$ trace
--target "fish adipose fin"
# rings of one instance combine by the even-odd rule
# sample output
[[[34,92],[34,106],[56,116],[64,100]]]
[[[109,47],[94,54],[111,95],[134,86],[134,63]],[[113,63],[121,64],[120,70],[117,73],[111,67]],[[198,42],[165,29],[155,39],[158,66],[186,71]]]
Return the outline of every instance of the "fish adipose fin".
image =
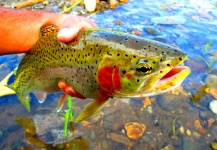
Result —
[[[86,106],[81,113],[76,119],[75,122],[78,123],[83,121],[93,116],[99,112],[111,99],[108,99],[101,101],[102,100],[98,101],[97,99],[93,101]]]
[[[8,86],[8,82],[10,78],[14,73],[14,71],[13,71],[5,77],[0,83],[0,97],[8,95],[16,94],[16,92],[10,87],[12,86]]]

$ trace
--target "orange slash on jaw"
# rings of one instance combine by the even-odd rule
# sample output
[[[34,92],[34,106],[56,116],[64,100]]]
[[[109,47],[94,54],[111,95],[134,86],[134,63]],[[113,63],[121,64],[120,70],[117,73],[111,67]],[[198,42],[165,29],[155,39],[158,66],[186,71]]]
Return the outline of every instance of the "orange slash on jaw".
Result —
[[[73,97],[76,97],[81,99],[85,99],[85,97],[76,91],[69,85],[67,84],[63,81],[59,81],[58,83],[58,87],[65,93],[60,97],[58,105],[57,112],[59,112],[62,108],[64,104],[67,99],[68,94],[69,95]]]

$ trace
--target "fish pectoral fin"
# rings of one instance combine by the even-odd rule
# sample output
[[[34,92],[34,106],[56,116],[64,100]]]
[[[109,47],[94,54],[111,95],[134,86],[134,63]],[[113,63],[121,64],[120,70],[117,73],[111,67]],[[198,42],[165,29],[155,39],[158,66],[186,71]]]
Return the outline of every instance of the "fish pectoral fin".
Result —
[[[64,104],[67,100],[68,95],[69,94],[65,93],[60,97],[58,104],[57,112],[60,112],[62,108],[64,105]]]
[[[39,91],[35,92],[33,92],[33,93],[37,99],[39,103],[43,103],[45,100],[47,96],[47,92]]]
[[[76,123],[81,122],[93,116],[99,112],[110,100],[108,99],[102,100],[104,101],[98,101],[97,99],[87,105],[83,110],[79,116],[77,117],[75,121]]]
[[[62,80],[61,79],[58,83],[58,86],[60,89],[61,90],[65,93],[66,93],[72,97],[76,97],[81,99],[85,99],[87,97],[85,97],[79,93],[72,87],[64,81]]]

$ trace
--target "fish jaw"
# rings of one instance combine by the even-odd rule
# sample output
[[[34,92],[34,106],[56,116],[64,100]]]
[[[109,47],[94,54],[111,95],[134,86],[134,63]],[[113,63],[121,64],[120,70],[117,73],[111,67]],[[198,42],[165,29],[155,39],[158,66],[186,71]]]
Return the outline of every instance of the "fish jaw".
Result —
[[[156,74],[152,76],[145,81],[143,85],[139,91],[140,94],[134,97],[141,96],[152,96],[161,94],[169,91],[174,89],[180,85],[184,80],[191,72],[191,70],[189,67],[185,66],[180,66],[180,64],[184,62],[187,58],[187,55],[183,53],[182,61],[181,59],[180,61],[178,57],[175,57],[172,61],[171,60],[170,67],[165,67],[164,70],[162,70],[160,74]],[[174,63],[175,62],[177,63]]]

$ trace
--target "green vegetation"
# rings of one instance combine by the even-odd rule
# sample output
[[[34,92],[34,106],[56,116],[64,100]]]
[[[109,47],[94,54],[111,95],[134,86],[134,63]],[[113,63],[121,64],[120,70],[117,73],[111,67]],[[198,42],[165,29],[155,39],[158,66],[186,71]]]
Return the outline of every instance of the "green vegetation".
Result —
[[[71,96],[68,96],[68,108],[69,109],[65,110],[64,118],[65,116],[64,123],[64,139],[66,139],[67,135],[67,133],[69,121],[74,121],[75,111],[73,114],[72,109],[73,104],[72,101],[73,103],[72,98]]]
[[[68,8],[60,12],[60,14],[62,14],[66,12],[71,10],[72,8],[76,6],[82,2],[84,1],[82,0],[78,0],[77,2]]]
[[[204,48],[204,51],[205,53],[208,52],[208,51],[211,46],[211,42],[210,42],[206,43],[206,44]]]

